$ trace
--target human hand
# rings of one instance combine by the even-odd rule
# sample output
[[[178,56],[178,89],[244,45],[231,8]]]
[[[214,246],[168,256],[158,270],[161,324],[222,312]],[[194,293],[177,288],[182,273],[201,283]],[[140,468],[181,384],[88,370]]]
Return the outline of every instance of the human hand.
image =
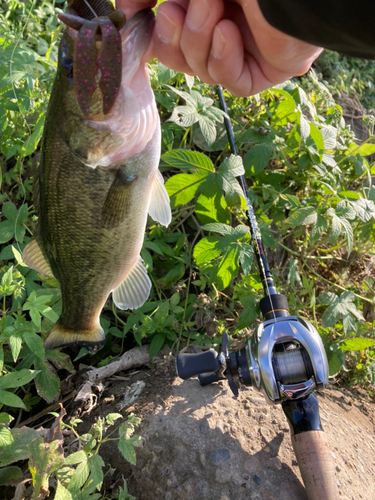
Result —
[[[151,58],[154,54],[164,65],[175,70],[198,76],[203,81],[209,84],[222,83],[233,95],[244,96],[255,94],[295,76],[304,74],[321,51],[320,48],[290,37],[269,25],[263,16],[256,0],[168,0],[159,5],[156,18],[156,27],[151,45],[145,57]],[[128,16],[140,9],[156,5],[156,0],[117,0],[117,7],[123,9]]]

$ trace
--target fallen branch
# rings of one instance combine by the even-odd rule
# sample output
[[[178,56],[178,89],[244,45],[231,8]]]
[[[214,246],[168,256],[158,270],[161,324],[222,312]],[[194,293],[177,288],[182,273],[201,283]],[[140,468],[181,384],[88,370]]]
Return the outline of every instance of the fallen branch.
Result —
[[[149,350],[148,346],[144,346],[131,349],[125,353],[117,360],[103,367],[91,370],[87,372],[86,376],[88,380],[83,386],[75,398],[75,401],[85,401],[89,399],[91,392],[91,386],[102,380],[112,376],[118,372],[128,370],[132,368],[141,366],[149,362]]]

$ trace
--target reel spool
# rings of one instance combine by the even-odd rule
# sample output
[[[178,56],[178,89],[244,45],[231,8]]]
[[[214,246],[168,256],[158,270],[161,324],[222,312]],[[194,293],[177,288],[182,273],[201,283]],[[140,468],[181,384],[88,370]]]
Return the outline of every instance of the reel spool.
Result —
[[[304,348],[297,343],[292,342],[288,343],[276,344],[273,354],[272,360],[275,376],[277,381],[284,385],[305,382],[313,376],[313,372],[310,360]]]

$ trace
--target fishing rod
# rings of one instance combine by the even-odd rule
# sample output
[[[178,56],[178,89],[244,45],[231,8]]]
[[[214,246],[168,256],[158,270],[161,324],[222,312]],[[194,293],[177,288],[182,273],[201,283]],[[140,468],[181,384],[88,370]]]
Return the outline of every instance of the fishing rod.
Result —
[[[176,359],[176,368],[179,378],[186,379],[196,375],[203,386],[226,378],[234,395],[237,398],[241,386],[251,386],[262,393],[269,404],[281,404],[290,428],[293,446],[309,500],[339,500],[339,494],[331,455],[319,416],[319,404],[314,392],[323,390],[328,382],[328,363],[323,344],[319,334],[312,324],[303,318],[290,315],[287,298],[277,292],[266,258],[252,204],[249,195],[245,177],[241,174],[238,178],[241,185],[247,205],[246,211],[254,252],[263,286],[264,296],[259,302],[264,321],[257,327],[252,336],[239,351],[228,352],[228,334],[224,331],[220,354],[212,349],[198,354],[180,353]],[[224,118],[225,125],[232,154],[239,155],[230,119]],[[217,92],[222,110],[228,115],[227,108],[221,86]]]

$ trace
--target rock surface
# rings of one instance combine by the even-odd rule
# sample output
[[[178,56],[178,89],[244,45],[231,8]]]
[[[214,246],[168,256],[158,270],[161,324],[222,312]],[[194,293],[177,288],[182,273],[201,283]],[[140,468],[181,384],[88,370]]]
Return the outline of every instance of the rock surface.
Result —
[[[123,404],[123,398],[129,386],[145,382],[144,390],[124,413],[132,411],[143,419],[138,432],[144,439],[144,447],[137,450],[137,465],[128,465],[114,446],[103,447],[103,459],[127,479],[130,492],[140,500],[307,500],[298,467],[291,444],[289,429],[281,407],[268,405],[260,394],[251,388],[242,389],[238,399],[234,398],[225,381],[202,388],[196,380],[183,381],[173,377],[170,359],[155,370],[139,372],[127,382],[114,385],[106,390],[115,398],[111,404],[97,408],[91,416],[117,411]],[[318,396],[322,423],[326,433],[336,469],[336,475],[341,498],[348,500],[375,500],[375,441],[374,436],[375,408],[366,393],[359,395],[345,390],[329,388]]]

